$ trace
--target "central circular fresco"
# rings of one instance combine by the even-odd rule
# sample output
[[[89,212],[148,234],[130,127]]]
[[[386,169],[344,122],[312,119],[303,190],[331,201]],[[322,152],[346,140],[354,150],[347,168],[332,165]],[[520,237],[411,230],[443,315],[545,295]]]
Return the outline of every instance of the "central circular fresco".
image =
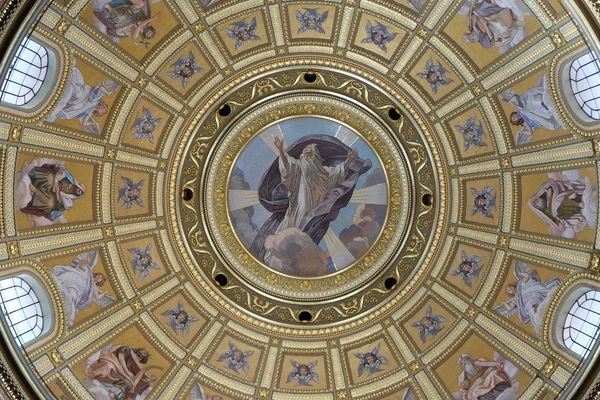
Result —
[[[333,70],[305,70],[287,68],[254,78],[234,80],[219,92],[196,117],[197,125],[190,128],[180,144],[179,179],[173,178],[172,184],[179,192],[175,232],[183,232],[179,248],[188,268],[208,294],[218,298],[224,295],[230,301],[223,304],[226,309],[245,310],[254,316],[281,324],[308,322],[301,315],[309,315],[310,323],[334,323],[356,318],[377,306],[384,297],[396,296],[398,301],[418,282],[429,261],[425,259],[426,250],[436,245],[436,221],[445,200],[437,197],[446,190],[437,187],[439,168],[435,143],[423,132],[425,127],[408,102],[351,75]]]

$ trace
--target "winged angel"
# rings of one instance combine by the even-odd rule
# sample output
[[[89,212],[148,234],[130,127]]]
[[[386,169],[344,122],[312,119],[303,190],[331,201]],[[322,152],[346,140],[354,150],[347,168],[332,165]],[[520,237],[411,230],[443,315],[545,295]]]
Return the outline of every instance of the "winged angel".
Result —
[[[249,361],[249,357],[255,352],[251,351],[240,351],[230,340],[229,345],[229,351],[223,353],[216,362],[221,362],[225,361],[227,364],[227,368],[239,373],[238,370],[241,369],[247,374],[249,373],[250,364]]]
[[[137,117],[132,127],[136,132],[130,136],[133,138],[140,139],[147,138],[150,143],[154,143],[154,131],[157,126],[163,122],[163,118],[154,118],[153,113],[144,107],[143,108],[143,114],[141,117]]]
[[[146,181],[142,180],[137,183],[126,177],[121,178],[125,185],[119,188],[119,200],[123,200],[124,204],[120,208],[121,210],[130,208],[136,204],[140,206],[140,207],[144,207],[144,204],[141,198],[141,191],[145,182]]]
[[[151,254],[151,244],[148,244],[144,250],[141,250],[137,248],[129,249],[127,250],[135,257],[130,261],[134,270],[140,272],[138,279],[143,279],[149,274],[151,269],[160,270],[159,265],[153,261]]]
[[[438,61],[438,65],[434,65],[432,57],[430,57],[426,63],[424,72],[417,73],[418,78],[424,79],[428,82],[433,93],[437,93],[438,87],[441,86],[449,85],[453,80],[445,76],[447,71]]]
[[[322,34],[325,34],[325,30],[322,28],[322,24],[327,20],[328,16],[328,10],[320,14],[317,9],[313,8],[305,8],[306,12],[302,13],[296,9],[296,13],[295,11],[297,21],[299,22],[301,27],[298,30],[298,34],[305,32],[310,29]]]
[[[366,370],[371,374],[381,371],[381,365],[390,365],[386,357],[380,354],[380,343],[378,343],[371,352],[365,353],[357,353],[353,354],[360,360],[358,367],[358,372],[360,377]]]
[[[391,33],[387,31],[389,27],[382,24],[376,21],[376,25],[373,25],[370,20],[368,20],[365,27],[367,35],[367,38],[362,39],[361,43],[372,43],[378,46],[383,52],[387,52],[387,48],[386,45],[394,39],[397,35],[397,33]]]
[[[311,381],[313,381],[318,384],[319,382],[319,377],[315,369],[318,361],[316,360],[308,364],[300,364],[299,362],[292,360],[291,363],[294,367],[288,376],[287,383],[294,381],[297,381],[296,385],[309,386]]]
[[[496,197],[491,195],[492,190],[495,189],[493,185],[484,187],[480,192],[473,188],[471,188],[471,192],[474,199],[474,204],[471,210],[471,215],[476,215],[474,214],[479,213],[487,218],[493,218],[491,211],[491,209],[496,207]]]
[[[161,314],[164,316],[168,316],[170,319],[169,326],[173,329],[176,334],[178,330],[182,330],[182,336],[184,337],[188,334],[190,330],[190,323],[198,321],[198,318],[191,316],[184,310],[183,303],[179,300],[177,309],[169,309]]]
[[[242,46],[243,43],[250,40],[262,40],[256,33],[257,25],[256,17],[254,17],[250,23],[245,22],[245,19],[233,23],[233,30],[225,29],[225,31],[228,36],[236,41],[235,50]]]
[[[477,279],[481,270],[481,268],[478,263],[484,260],[479,256],[474,256],[468,257],[463,250],[461,253],[461,262],[458,268],[452,272],[452,276],[460,275],[463,282],[469,287],[473,286],[472,285],[471,279]]]
[[[506,318],[518,313],[519,319],[523,324],[532,323],[538,336],[544,314],[552,294],[561,282],[558,277],[554,277],[543,283],[537,271],[532,269],[527,263],[520,261],[516,261],[514,268],[514,275],[517,281],[507,285],[506,292],[511,298],[495,307],[495,311]]]
[[[421,320],[411,323],[411,326],[419,328],[419,336],[423,343],[425,343],[427,335],[431,335],[433,337],[444,328],[440,328],[440,323],[444,323],[448,321],[441,316],[433,314],[431,306],[428,306],[425,315]]]
[[[463,150],[466,151],[472,146],[475,147],[484,147],[488,144],[481,139],[486,135],[481,125],[482,124],[475,124],[476,118],[475,114],[462,126],[456,124],[455,129],[463,136],[464,144]]]
[[[180,56],[179,60],[172,64],[172,67],[175,67],[173,71],[168,71],[167,74],[171,78],[182,81],[182,87],[185,88],[187,87],[189,80],[194,74],[202,72],[203,68],[197,66],[196,63],[195,57],[191,51],[190,51],[187,58]]]
[[[98,249],[90,252],[81,253],[66,266],[58,265],[52,268],[51,273],[64,300],[67,317],[68,327],[72,326],[75,319],[79,311],[89,308],[93,302],[101,307],[106,307],[116,302],[116,298],[107,292],[99,289],[106,281],[106,277],[101,273],[94,273],[93,270],[98,262],[99,254]]]

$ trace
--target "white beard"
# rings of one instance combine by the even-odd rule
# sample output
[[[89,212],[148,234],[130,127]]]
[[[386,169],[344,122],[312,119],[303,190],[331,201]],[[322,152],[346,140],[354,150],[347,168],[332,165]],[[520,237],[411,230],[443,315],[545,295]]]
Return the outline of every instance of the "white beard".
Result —
[[[478,372],[476,368],[472,362],[466,362],[462,367],[464,372],[466,372],[470,377],[475,376]]]
[[[328,189],[329,173],[322,165],[320,157],[314,154],[310,155],[306,155],[303,153],[300,158],[300,163],[304,178],[310,187],[323,197],[327,197],[329,191]]]

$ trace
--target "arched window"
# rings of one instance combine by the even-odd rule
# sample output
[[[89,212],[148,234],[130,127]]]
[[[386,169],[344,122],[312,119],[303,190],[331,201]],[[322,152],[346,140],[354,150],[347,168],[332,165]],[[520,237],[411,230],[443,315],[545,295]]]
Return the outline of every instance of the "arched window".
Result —
[[[589,52],[575,59],[571,64],[569,76],[572,92],[578,105],[586,115],[595,120],[600,120],[600,64],[596,56],[593,52]]]
[[[571,307],[567,314],[563,327],[563,342],[566,347],[583,358],[586,357],[593,345],[598,335],[598,328],[600,325],[600,291],[594,290],[589,290],[580,296]]]
[[[44,47],[27,37],[21,44],[10,66],[7,74],[0,88],[0,101],[14,105],[21,106],[29,103],[40,90],[48,71],[48,52]]]
[[[35,291],[25,280],[20,277],[12,277],[6,279],[0,280],[0,300],[4,314],[14,337],[22,346],[40,336],[44,331],[44,317],[40,301]]]

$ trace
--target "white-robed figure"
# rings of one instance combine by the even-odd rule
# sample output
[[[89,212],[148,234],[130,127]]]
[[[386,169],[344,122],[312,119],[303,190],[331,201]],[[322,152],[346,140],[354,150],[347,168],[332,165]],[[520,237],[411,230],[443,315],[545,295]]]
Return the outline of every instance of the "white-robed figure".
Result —
[[[516,110],[509,115],[509,122],[515,126],[521,126],[516,135],[516,145],[524,145],[530,143],[533,137],[533,134],[537,129],[544,128],[555,131],[560,128],[565,129],[564,125],[560,119],[552,101],[551,94],[547,82],[546,75],[542,75],[538,80],[536,86],[526,91],[521,95],[510,89],[504,91],[500,95],[502,99],[510,104]]]
[[[506,288],[506,293],[512,298],[496,307],[495,311],[508,318],[518,312],[519,319],[523,324],[531,323],[534,327],[538,338],[545,311],[553,293],[562,281],[556,277],[547,280],[543,284],[537,271],[531,269],[529,265],[521,261],[515,261],[514,274],[518,282],[509,283]]]
[[[67,317],[67,323],[69,327],[73,325],[74,320],[80,310],[87,309],[94,302],[102,308],[113,303],[117,300],[108,293],[99,289],[104,283],[106,279],[102,273],[94,273],[93,269],[96,265],[98,261],[98,250],[93,251],[80,254],[67,266],[59,265],[52,268],[51,273],[64,300]]]
[[[53,122],[57,119],[63,120],[67,120],[75,118],[79,119],[81,127],[85,132],[100,135],[100,127],[98,123],[94,118],[104,115],[108,111],[107,106],[103,101],[103,97],[114,93],[120,87],[114,80],[107,80],[92,87],[86,84],[82,74],[73,61],[72,71],[64,92],[56,107],[47,119],[48,122]]]
[[[289,194],[289,206],[283,219],[277,229],[276,233],[288,228],[301,228],[303,218],[311,211],[326,200],[330,191],[341,183],[345,179],[349,163],[358,155],[356,150],[349,150],[346,161],[333,167],[324,166],[316,144],[309,144],[304,148],[300,159],[296,159],[285,152],[284,147],[284,140],[276,137],[273,142],[279,151],[279,167],[282,183],[287,187]]]

